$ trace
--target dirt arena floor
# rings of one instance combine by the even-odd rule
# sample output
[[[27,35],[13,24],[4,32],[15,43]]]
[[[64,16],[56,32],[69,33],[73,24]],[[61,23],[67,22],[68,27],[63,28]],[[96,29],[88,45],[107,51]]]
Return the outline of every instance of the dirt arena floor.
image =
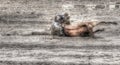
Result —
[[[59,37],[57,36],[53,38],[53,36],[51,35],[21,35],[24,34],[28,34],[33,31],[40,31],[46,29],[47,29],[50,27],[50,23],[43,23],[45,22],[37,23],[12,23],[5,22],[4,18],[1,18],[1,21],[4,21],[0,23],[0,65],[119,65],[120,63],[120,22],[119,17],[115,18],[116,17],[109,17],[105,16],[107,17],[99,17],[99,19],[104,20],[107,22],[115,22],[118,24],[103,24],[95,27],[95,29],[104,29],[104,31],[99,32],[95,33],[95,37],[94,38],[88,37]],[[10,35],[4,35],[6,34],[12,34]],[[11,19],[12,21],[12,18],[8,18]],[[15,20],[18,21],[20,20]]]

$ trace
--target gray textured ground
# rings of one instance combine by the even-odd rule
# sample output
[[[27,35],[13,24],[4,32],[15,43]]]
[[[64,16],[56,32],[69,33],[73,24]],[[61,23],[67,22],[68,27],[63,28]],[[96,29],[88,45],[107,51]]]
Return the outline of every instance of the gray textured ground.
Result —
[[[0,0],[0,65],[81,65],[120,65],[120,18],[120,12],[119,14],[120,9],[116,9],[112,10],[107,7],[104,9],[100,9],[92,11],[85,9],[86,7],[82,9],[81,6],[94,3],[95,4],[100,4],[106,6],[108,6],[109,2],[109,0],[101,0],[100,2],[96,0],[91,1],[83,0],[66,0],[68,1],[62,0]],[[104,29],[104,31],[99,32],[95,33],[95,38],[87,37],[59,37],[57,36],[53,38],[51,35],[31,35],[30,33],[36,31],[34,32],[39,32],[50,28],[51,21],[53,17],[57,13],[62,12],[63,9],[62,6],[67,4],[67,3],[75,7],[70,11],[73,18],[82,19],[81,16],[85,17],[86,20],[86,16],[91,19],[92,18],[96,18],[97,20],[109,22],[115,22],[119,24],[115,25],[110,23],[103,24],[95,27],[94,29]],[[96,1],[97,3],[93,2]],[[25,34],[30,34],[28,35]]]
[[[1,23],[0,26],[0,34],[1,32],[0,41],[0,65],[39,65],[43,64],[44,65],[66,65],[74,64],[97,65],[105,64],[115,65],[113,64],[119,65],[120,63],[120,41],[120,32],[119,28],[120,28],[119,24],[120,22],[118,21],[113,21],[118,23],[118,25],[108,24],[103,24],[96,27],[94,28],[104,28],[105,30],[101,32],[98,32],[94,35],[96,36],[95,38],[87,37],[57,37],[57,35],[54,39],[51,35],[26,35],[28,36],[18,35],[19,34],[27,34],[30,32],[35,31],[39,31],[43,29],[47,29],[49,27],[49,23],[48,25],[44,23],[44,24],[37,23],[39,24],[28,23],[24,24],[20,23],[14,23],[7,25],[9,24]],[[3,34],[10,33],[14,35],[7,36]]]

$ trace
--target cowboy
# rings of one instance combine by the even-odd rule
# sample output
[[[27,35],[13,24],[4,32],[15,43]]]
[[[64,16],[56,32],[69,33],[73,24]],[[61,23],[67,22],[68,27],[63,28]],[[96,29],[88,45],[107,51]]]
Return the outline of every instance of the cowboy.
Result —
[[[64,13],[64,15],[59,15],[55,16],[54,21],[52,24],[51,29],[52,27],[52,32],[50,32],[54,35],[64,36],[64,34],[63,30],[64,24],[70,24],[70,19],[69,21],[70,17],[68,13]]]

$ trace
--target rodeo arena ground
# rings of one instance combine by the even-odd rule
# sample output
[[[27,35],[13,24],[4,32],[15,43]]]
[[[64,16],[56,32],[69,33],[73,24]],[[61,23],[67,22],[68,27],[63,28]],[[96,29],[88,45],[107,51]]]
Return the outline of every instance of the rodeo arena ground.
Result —
[[[120,65],[120,0],[0,0],[0,65]]]

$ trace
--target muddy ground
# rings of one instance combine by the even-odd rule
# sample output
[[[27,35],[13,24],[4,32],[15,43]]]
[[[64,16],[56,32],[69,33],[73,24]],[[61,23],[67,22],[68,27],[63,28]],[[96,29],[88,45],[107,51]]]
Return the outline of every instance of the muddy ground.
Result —
[[[0,65],[119,65],[120,63],[120,22],[119,17],[109,17],[111,16],[98,17],[99,20],[103,20],[107,22],[116,22],[117,24],[118,25],[110,24],[103,24],[95,27],[95,29],[104,29],[104,31],[102,31],[95,33],[95,37],[94,38],[90,37],[59,37],[57,36],[53,38],[53,36],[51,35],[18,35],[21,34],[27,34],[33,31],[40,31],[46,29],[47,29],[50,27],[50,23],[39,22],[35,23],[35,19],[33,18],[29,18],[27,21],[31,23],[25,23],[25,22],[27,18],[22,18],[18,17],[15,19],[16,18],[2,16],[1,18],[0,29]],[[6,35],[4,34],[8,34],[9,33],[13,35]],[[16,21],[20,21],[20,23],[16,23]],[[33,20],[33,23],[30,21]],[[5,20],[9,20],[9,22],[7,21]],[[11,20],[12,22],[12,23],[10,22]],[[12,21],[14,20],[15,22]],[[4,19],[5,18],[7,19]]]

